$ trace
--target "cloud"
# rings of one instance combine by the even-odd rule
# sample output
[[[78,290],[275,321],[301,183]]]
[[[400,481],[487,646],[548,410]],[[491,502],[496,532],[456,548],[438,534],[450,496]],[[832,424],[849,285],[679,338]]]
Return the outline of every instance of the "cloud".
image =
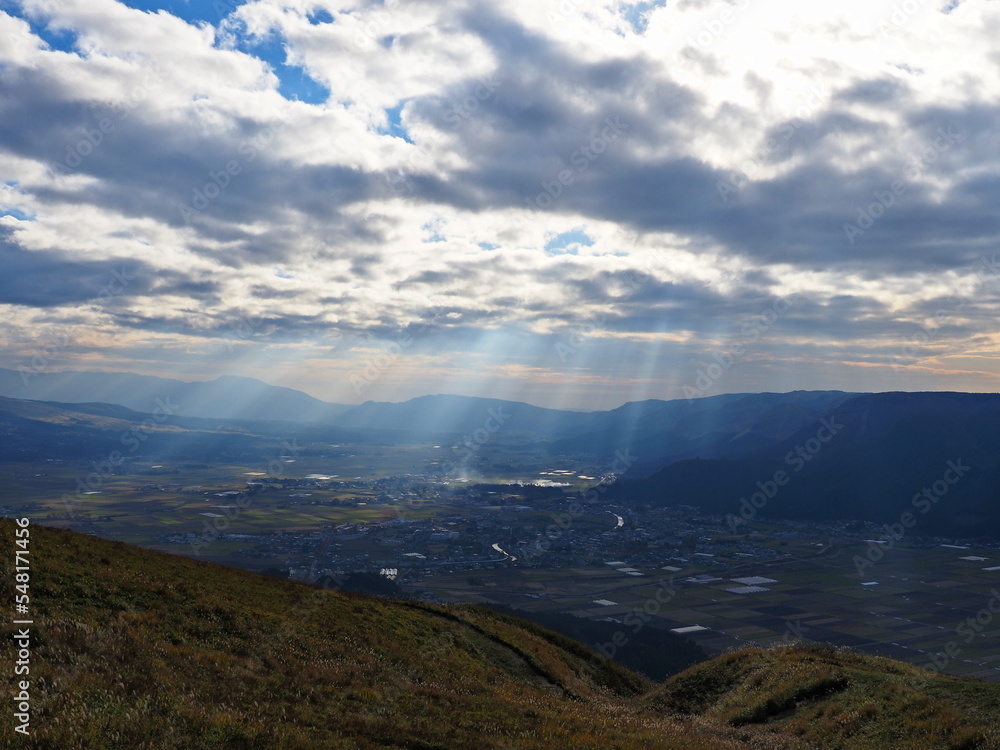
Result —
[[[414,394],[473,362],[477,371],[448,381],[467,389],[499,372],[510,390],[552,398],[560,377],[581,403],[613,381],[620,401],[638,389],[661,397],[675,393],[692,370],[778,297],[796,299],[724,385],[751,391],[783,367],[797,386],[881,382],[893,359],[945,299],[969,299],[922,346],[944,357],[989,346],[997,317],[995,275],[979,272],[998,239],[1000,73],[992,40],[1000,24],[995,3],[962,3],[945,14],[925,3],[909,14],[858,2],[789,11],[778,2],[620,3],[281,1],[141,4],[146,10],[110,0],[25,1],[0,13],[0,152],[3,279],[0,300],[18,334],[0,342],[8,358],[31,356],[24,339],[76,326],[120,334],[104,353],[118,367],[149,368],[149,348],[164,345],[177,354],[174,375],[327,359],[346,369],[320,396],[343,397],[350,362],[363,363],[369,336],[390,342],[409,331],[422,358],[393,389]],[[994,374],[978,358],[974,369],[939,366],[942,387],[982,387]],[[123,262],[136,271],[129,290],[99,308],[87,307]],[[588,343],[562,362],[557,344],[586,323]],[[61,350],[61,365],[94,364],[96,347]],[[912,372],[921,384],[931,381],[926,358]],[[658,373],[638,380],[627,368]]]

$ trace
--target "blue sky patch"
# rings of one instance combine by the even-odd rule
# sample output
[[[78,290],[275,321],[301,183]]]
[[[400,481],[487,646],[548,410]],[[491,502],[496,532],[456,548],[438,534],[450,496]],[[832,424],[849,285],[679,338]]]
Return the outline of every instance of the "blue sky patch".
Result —
[[[48,20],[36,14],[32,16],[25,15],[17,8],[4,8],[4,12],[14,17],[22,19],[29,25],[31,33],[43,40],[51,50],[72,53],[77,51],[78,34],[73,30],[65,28],[53,28],[48,25]]]
[[[320,8],[315,8],[307,14],[307,19],[311,25],[317,25],[333,23],[335,19],[326,9]]]
[[[406,103],[406,99],[395,107],[385,110],[388,122],[388,128],[379,132],[401,138],[408,143],[414,143],[402,123],[401,116],[402,110]]]
[[[153,12],[163,10],[192,24],[206,22],[215,26],[241,6],[247,4],[248,0],[118,0],[125,6],[140,10]]]
[[[323,104],[329,99],[330,90],[312,78],[301,67],[284,65],[276,66],[271,64],[280,80],[278,91],[285,98],[292,101],[299,101],[316,105]]]
[[[16,200],[18,195],[23,195],[20,191],[20,183],[17,181],[7,181],[3,183],[5,190],[0,190],[0,217],[5,216],[11,216],[22,221],[35,221],[36,217],[23,211],[20,209],[3,202],[4,193],[9,198]]]
[[[279,80],[278,92],[285,98],[291,101],[300,101],[310,104],[324,104],[329,97],[329,89],[310,77],[302,67],[286,64],[287,54],[283,37],[274,31],[263,37],[258,37],[238,33],[234,34],[234,48],[268,63]]]
[[[592,239],[582,230],[573,230],[568,232],[564,232],[553,237],[545,246],[545,252],[550,255],[565,254],[577,255],[577,249],[571,246],[578,245],[591,246],[594,244]]]
[[[26,213],[18,208],[12,207],[0,206],[0,217],[5,216],[10,216],[21,221],[36,221],[36,216]]]
[[[280,81],[278,91],[285,98],[291,101],[300,101],[311,104],[324,104],[329,97],[329,89],[310,77],[302,67],[286,64],[287,55],[282,37],[274,32],[262,38],[241,34],[235,29],[234,36],[236,49],[268,63]],[[119,0],[122,4],[135,9],[150,12],[165,11],[191,24],[207,23],[217,27],[241,6],[250,0]],[[334,20],[329,13],[317,8],[310,16],[310,22],[325,22]]]
[[[425,242],[443,242],[447,239],[439,233],[438,229],[439,221],[425,223],[421,228],[430,233],[430,236],[423,240]]]
[[[653,0],[633,3],[625,6],[623,12],[624,18],[629,22],[636,34],[643,34],[647,29],[650,15],[653,10],[666,5],[666,0]]]

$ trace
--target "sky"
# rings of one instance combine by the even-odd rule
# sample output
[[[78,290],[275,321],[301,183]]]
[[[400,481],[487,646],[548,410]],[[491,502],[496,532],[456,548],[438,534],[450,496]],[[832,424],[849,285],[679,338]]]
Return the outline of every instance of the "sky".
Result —
[[[125,2],[110,0],[0,0],[0,366],[32,372],[106,369],[196,380],[244,374],[335,402],[398,401],[429,393],[483,395],[560,408],[611,408],[632,400],[798,389],[1000,391],[1000,1],[850,0],[834,4],[768,0],[624,2],[549,0],[476,1],[184,0]]]

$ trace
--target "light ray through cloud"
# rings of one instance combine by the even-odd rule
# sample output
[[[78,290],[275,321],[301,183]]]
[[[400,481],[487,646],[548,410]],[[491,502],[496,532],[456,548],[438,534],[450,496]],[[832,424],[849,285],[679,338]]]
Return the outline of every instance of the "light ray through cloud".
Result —
[[[993,49],[1000,13],[996,3],[915,4],[912,11],[863,2],[793,8],[778,2],[637,3],[511,2],[214,1],[23,0],[0,7],[0,257],[10,271],[0,282],[0,355],[9,366],[28,366],[47,346],[46,368],[108,369],[183,377],[261,373],[330,401],[395,400],[441,391],[510,397],[564,408],[608,408],[639,397],[679,398],[705,373],[706,393],[805,388],[999,390],[997,217],[1000,74]],[[350,380],[397,336],[429,323],[361,393]],[[759,320],[777,299],[793,300],[771,323]],[[718,378],[706,375],[721,359],[734,361]]]

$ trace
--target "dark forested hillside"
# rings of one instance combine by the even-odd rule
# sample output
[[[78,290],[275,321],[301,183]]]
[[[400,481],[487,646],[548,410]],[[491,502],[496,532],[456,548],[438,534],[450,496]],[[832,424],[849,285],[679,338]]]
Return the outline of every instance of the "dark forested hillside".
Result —
[[[615,489],[616,496],[638,502],[697,505],[707,512],[739,515],[751,501],[756,515],[802,519],[859,519],[891,524],[905,512],[912,513],[925,532],[973,536],[1000,534],[1000,396],[992,394],[940,393],[887,393],[861,395],[848,399],[782,441],[734,459],[703,459],[676,462],[643,480],[620,483]]]

